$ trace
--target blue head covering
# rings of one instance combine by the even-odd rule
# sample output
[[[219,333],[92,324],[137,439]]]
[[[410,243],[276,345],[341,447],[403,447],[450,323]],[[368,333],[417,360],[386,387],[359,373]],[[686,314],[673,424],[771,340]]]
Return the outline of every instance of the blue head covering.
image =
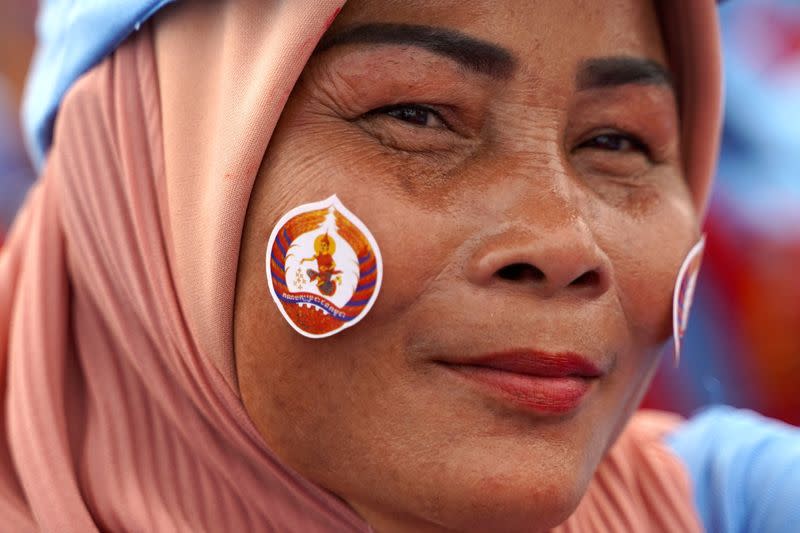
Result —
[[[32,64],[23,104],[22,115],[26,144],[32,160],[39,170],[43,164],[51,141],[55,117],[62,98],[75,80],[110,53],[129,35],[157,11],[173,0],[42,0],[37,21],[37,48]]]

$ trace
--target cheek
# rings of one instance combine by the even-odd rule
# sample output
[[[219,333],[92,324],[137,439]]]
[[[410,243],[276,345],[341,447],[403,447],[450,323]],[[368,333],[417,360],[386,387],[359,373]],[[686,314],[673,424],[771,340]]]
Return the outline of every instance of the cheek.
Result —
[[[289,134],[278,133],[273,140],[258,179],[262,186],[254,195],[253,203],[267,206],[257,222],[268,236],[274,222],[284,213],[300,204],[321,200],[335,193],[346,207],[362,220],[375,238],[383,258],[384,272],[382,287],[375,304],[358,329],[372,328],[395,329],[401,325],[396,318],[424,293],[431,283],[442,276],[458,274],[442,270],[456,263],[452,260],[453,251],[473,229],[463,224],[474,217],[464,217],[457,206],[468,203],[448,192],[448,186],[428,187],[421,184],[413,165],[405,164],[402,157],[387,155],[385,151],[365,140],[362,134],[337,121],[329,126],[311,121],[306,116],[282,129]],[[256,246],[265,246],[266,240]]]
[[[606,218],[607,222],[598,236],[610,258],[613,266],[616,296],[628,330],[627,348],[618,361],[617,370],[607,383],[610,391],[605,413],[613,413],[611,437],[618,435],[644,395],[657,368],[665,341],[670,338],[672,330],[672,295],[679,266],[688,251],[698,238],[697,224],[688,191],[681,191],[668,197],[657,194],[658,200],[648,209],[634,217],[628,212],[616,209]]]
[[[680,265],[687,252],[698,238],[697,223],[687,194],[669,198],[662,195],[647,212],[635,218],[624,216],[614,231],[615,243],[610,248],[622,309],[629,322],[630,331],[639,346],[643,342],[662,344],[671,333],[672,295],[677,274]]]

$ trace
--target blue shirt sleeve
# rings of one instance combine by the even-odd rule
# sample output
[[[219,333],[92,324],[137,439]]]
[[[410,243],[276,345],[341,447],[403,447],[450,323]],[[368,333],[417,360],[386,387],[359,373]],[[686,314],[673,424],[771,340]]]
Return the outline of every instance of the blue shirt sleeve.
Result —
[[[761,416],[753,412],[726,407],[711,407],[701,412],[668,436],[667,441],[671,448],[687,465],[694,486],[696,506],[706,530],[712,533],[769,533],[800,532],[800,429]]]
[[[41,168],[52,137],[53,125],[58,108],[64,95],[75,80],[109,54],[129,35],[158,10],[174,0],[43,0],[40,4],[37,22],[37,44],[25,92],[22,111],[22,121],[28,150],[37,170]]]

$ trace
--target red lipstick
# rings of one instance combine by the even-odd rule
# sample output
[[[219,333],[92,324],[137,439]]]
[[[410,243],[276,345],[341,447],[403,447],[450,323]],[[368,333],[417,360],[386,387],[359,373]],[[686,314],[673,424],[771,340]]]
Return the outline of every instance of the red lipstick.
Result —
[[[527,410],[546,415],[564,415],[576,409],[597,379],[603,375],[603,371],[588,359],[573,353],[551,353],[522,350],[487,355],[475,358],[443,361],[444,365],[485,393]]]

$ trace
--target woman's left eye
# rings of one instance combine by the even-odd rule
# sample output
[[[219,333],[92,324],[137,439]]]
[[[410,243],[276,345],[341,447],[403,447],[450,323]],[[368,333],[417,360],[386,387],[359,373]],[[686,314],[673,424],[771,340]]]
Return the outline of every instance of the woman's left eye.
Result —
[[[591,138],[581,143],[577,148],[591,148],[616,152],[641,152],[649,156],[650,151],[646,144],[636,137],[631,135],[619,133],[602,133]]]
[[[415,104],[400,104],[380,108],[370,111],[368,114],[373,116],[382,115],[388,116],[415,126],[430,128],[448,128],[446,124],[439,113],[432,109],[427,107]]]

